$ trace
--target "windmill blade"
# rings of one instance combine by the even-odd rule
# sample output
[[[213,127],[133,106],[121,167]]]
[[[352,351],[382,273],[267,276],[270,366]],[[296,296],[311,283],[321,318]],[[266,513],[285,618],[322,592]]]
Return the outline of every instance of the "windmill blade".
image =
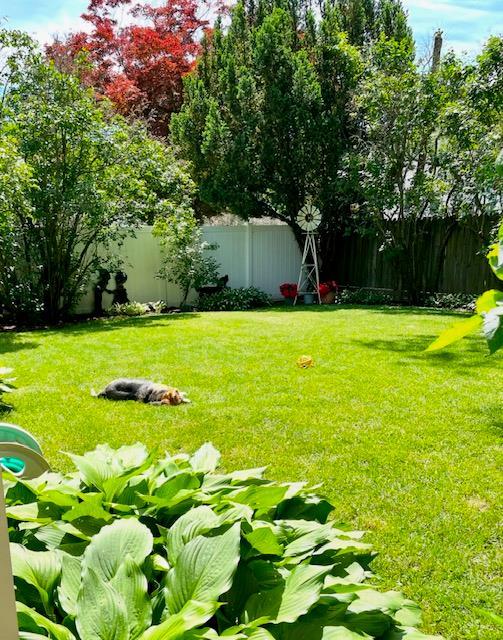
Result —
[[[297,217],[297,222],[303,231],[312,232],[318,227],[321,222],[321,213],[318,208],[309,202],[305,202],[307,203],[301,208]]]

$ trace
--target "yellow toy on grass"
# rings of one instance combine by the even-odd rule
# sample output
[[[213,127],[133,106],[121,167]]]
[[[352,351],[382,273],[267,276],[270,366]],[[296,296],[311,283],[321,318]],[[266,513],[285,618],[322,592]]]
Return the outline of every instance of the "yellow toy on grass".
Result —
[[[307,355],[303,355],[298,358],[297,363],[298,366],[305,369],[310,367],[314,365],[314,361],[312,357],[312,356]]]

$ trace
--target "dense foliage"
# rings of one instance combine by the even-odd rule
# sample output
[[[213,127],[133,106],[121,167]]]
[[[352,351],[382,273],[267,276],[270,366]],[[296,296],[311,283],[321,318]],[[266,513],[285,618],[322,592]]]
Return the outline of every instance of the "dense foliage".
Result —
[[[490,290],[483,293],[477,300],[475,304],[476,315],[456,325],[444,332],[428,347],[428,351],[435,351],[443,348],[482,327],[482,332],[487,341],[490,353],[494,353],[503,347],[503,291],[495,290]],[[503,280],[503,220],[496,241],[491,247],[487,257],[490,266],[495,275],[499,280]],[[503,179],[503,151],[501,151],[495,164],[496,173]]]
[[[155,133],[166,134],[170,114],[180,108],[182,97],[182,76],[192,68],[199,45],[199,32],[206,23],[198,14],[199,3],[194,0],[168,0],[152,3],[138,3],[131,0],[90,0],[87,10],[82,16],[88,27],[85,31],[71,34],[63,38],[59,38],[46,49],[61,70],[75,72],[100,95],[109,98],[121,114],[144,117]]]
[[[108,316],[126,316],[130,317],[139,316],[151,313],[161,313],[166,307],[166,303],[160,300],[154,302],[142,303],[135,301],[119,304],[117,303],[112,305],[106,312]]]
[[[494,164],[503,140],[502,75],[503,38],[491,38],[475,64],[464,65],[451,53],[440,59],[440,36],[437,34],[437,56],[425,72],[411,57],[407,43],[382,38],[372,47],[369,64],[359,87],[357,99],[358,145],[361,184],[363,188],[363,206],[360,214],[375,227],[386,251],[397,267],[397,288],[404,292],[412,303],[419,302],[421,292],[437,290],[446,245],[457,221],[468,217],[483,246],[489,241],[490,220],[501,211],[503,181],[496,177]],[[437,246],[432,282],[425,279],[425,252],[431,249],[431,238],[421,228],[421,220],[445,217],[452,223],[444,225],[444,234]]]
[[[395,300],[392,292],[388,291],[360,288],[362,289],[344,289],[338,297],[338,301],[342,304],[382,305],[390,304]]]
[[[269,306],[271,303],[271,299],[269,295],[255,287],[249,287],[247,288],[225,288],[218,292],[201,295],[198,300],[197,307],[200,311],[242,311]]]
[[[346,155],[353,130],[349,121],[350,103],[363,68],[362,54],[343,30],[351,20],[346,13],[359,2],[326,3],[319,22],[305,0],[279,1],[241,2],[233,9],[230,26],[226,30],[218,22],[212,36],[205,39],[196,70],[186,78],[184,107],[172,120],[172,130],[184,153],[191,161],[200,199],[216,209],[227,209],[244,218],[251,216],[267,216],[288,222],[300,239],[300,232],[295,219],[307,196],[311,196],[323,213],[323,227],[329,227],[349,213],[349,206],[355,199],[355,184],[350,180]],[[409,31],[403,32],[403,11],[395,0],[363,3],[374,8],[362,22],[368,23],[368,33],[393,33],[410,41]],[[392,15],[391,7],[396,14],[389,22],[385,16]]]
[[[4,95],[0,113],[0,184],[4,196],[0,201],[0,311],[24,319],[39,313],[45,320],[54,321],[68,314],[78,301],[86,284],[98,265],[106,264],[117,253],[117,245],[140,222],[148,222],[171,213],[179,201],[186,198],[184,191],[190,180],[167,147],[150,136],[141,124],[130,124],[114,113],[107,102],[97,103],[91,92],[83,87],[75,77],[62,73],[33,53],[27,62],[22,46],[9,47],[9,62],[16,70],[16,77]],[[1,32],[3,37],[14,37],[8,32]]]
[[[287,3],[280,1],[237,4],[227,28],[218,23],[213,34],[204,41],[198,65],[185,81],[185,102],[181,112],[172,118],[172,131],[185,156],[190,160],[200,199],[215,210],[227,209],[242,217],[267,216],[287,222],[301,241],[295,217],[308,196],[322,211],[320,243],[323,277],[334,277],[331,262],[338,233],[347,229],[378,234],[388,257],[395,263],[396,287],[411,302],[418,303],[425,291],[437,291],[447,245],[456,225],[468,219],[483,246],[488,242],[492,219],[501,209],[502,183],[494,178],[494,163],[502,138],[502,38],[492,37],[475,62],[463,63],[450,52],[442,57],[442,36],[437,33],[432,59],[418,62],[405,12],[399,1],[346,0],[326,4],[316,17],[303,0]],[[421,230],[421,220],[436,217],[448,218],[444,236],[436,246],[433,269],[424,268],[429,239]]]
[[[208,443],[192,455],[166,455],[158,461],[140,444],[113,450],[104,445],[83,456],[71,455],[79,472],[66,475],[51,472],[31,481],[6,480],[5,485],[21,640],[86,640],[186,640],[226,638],[264,640],[353,640],[364,637],[385,640],[432,638],[413,629],[420,621],[419,608],[396,591],[380,592],[368,583],[373,554],[369,545],[361,541],[362,533],[326,520],[334,507],[303,483],[278,483],[264,480],[263,469],[218,473],[219,453]]]
[[[216,282],[219,276],[219,265],[211,251],[217,249],[218,245],[203,240],[201,227],[196,218],[192,206],[193,184],[188,182],[183,189],[178,203],[173,203],[172,210],[169,215],[157,218],[154,228],[154,233],[159,239],[163,252],[163,266],[158,275],[179,286],[182,293],[182,305],[186,303],[188,295],[191,289],[198,289],[205,285],[210,285]]]

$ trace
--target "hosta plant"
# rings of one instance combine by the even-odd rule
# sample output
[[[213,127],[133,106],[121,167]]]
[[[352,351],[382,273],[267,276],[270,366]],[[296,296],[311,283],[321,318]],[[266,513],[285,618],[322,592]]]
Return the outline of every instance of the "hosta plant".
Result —
[[[4,393],[10,393],[14,388],[13,383],[16,379],[9,377],[12,372],[11,368],[0,367],[0,410],[9,408],[9,405],[4,401],[3,396]]]
[[[372,585],[369,565],[374,555],[359,531],[351,531],[329,518],[334,506],[303,483],[281,483],[265,480],[263,468],[224,473],[217,470],[220,456],[210,443],[202,446],[194,455],[166,455],[159,460],[140,444],[113,450],[106,445],[82,456],[72,455],[77,471],[66,475],[51,472],[29,482],[5,475],[5,488],[21,640],[215,640],[219,638],[262,640],[416,640],[429,638],[415,629],[421,620],[417,606],[396,591],[380,592]]]

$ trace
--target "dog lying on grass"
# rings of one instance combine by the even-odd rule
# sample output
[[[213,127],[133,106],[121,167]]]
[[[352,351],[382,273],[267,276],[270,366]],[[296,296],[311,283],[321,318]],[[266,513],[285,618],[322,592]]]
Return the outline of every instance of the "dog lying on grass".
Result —
[[[170,405],[174,406],[190,402],[185,393],[174,388],[147,380],[141,379],[133,379],[121,378],[113,381],[106,386],[104,390],[99,393],[91,392],[94,397],[110,399],[111,400],[135,400],[139,402],[155,405]]]

